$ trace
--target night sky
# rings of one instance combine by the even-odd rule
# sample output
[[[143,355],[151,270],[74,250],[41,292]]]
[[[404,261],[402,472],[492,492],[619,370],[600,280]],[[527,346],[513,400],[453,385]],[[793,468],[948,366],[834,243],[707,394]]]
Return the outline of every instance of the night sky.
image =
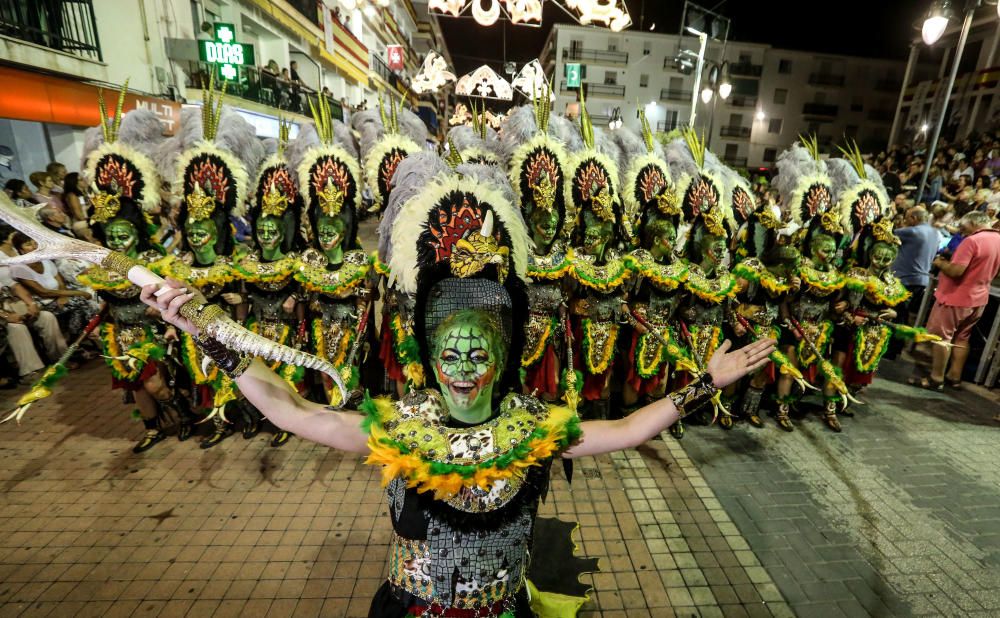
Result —
[[[931,0],[834,0],[826,2],[799,0],[766,1],[762,0],[705,0],[700,4],[732,19],[730,39],[771,44],[775,47],[872,57],[905,59],[909,42],[917,33],[913,26],[927,9]],[[538,56],[551,26],[556,21],[573,23],[559,8],[548,4],[542,28],[515,26],[502,22],[488,28],[480,26],[471,18],[439,18],[457,70],[461,75],[487,62],[499,70],[504,59],[522,63]],[[654,24],[657,32],[677,34],[684,3],[679,0],[628,0],[634,30],[639,30],[641,20],[646,31]]]

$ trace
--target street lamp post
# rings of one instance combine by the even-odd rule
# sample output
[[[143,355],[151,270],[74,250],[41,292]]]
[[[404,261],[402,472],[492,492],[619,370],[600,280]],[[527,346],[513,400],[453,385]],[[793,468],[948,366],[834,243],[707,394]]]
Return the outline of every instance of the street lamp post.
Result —
[[[704,59],[708,38],[707,34],[688,26],[687,30],[699,38],[700,45],[695,72],[695,82],[692,94],[690,119],[689,120],[689,126],[693,129],[697,111],[698,99],[700,95],[701,77],[704,66]]]
[[[923,171],[918,189],[916,204],[920,203],[922,199],[932,163],[936,154],[936,150],[961,60],[976,9],[980,6],[981,0],[970,0],[967,5],[963,23],[954,55],[952,65],[940,110],[928,149]],[[943,35],[944,29],[940,24],[940,19],[947,19],[942,9],[947,8],[947,0],[938,5],[937,3],[925,22],[923,33],[925,42],[931,44]]]

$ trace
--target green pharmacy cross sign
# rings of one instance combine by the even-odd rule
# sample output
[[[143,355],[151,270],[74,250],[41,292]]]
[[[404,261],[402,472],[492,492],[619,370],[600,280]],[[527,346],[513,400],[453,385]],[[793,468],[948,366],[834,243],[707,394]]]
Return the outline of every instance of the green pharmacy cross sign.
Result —
[[[201,61],[217,65],[221,77],[226,80],[234,80],[238,74],[238,66],[255,65],[254,49],[252,45],[235,42],[235,29],[233,24],[225,23],[215,23],[213,28],[214,34],[214,40],[198,40],[199,56]]]

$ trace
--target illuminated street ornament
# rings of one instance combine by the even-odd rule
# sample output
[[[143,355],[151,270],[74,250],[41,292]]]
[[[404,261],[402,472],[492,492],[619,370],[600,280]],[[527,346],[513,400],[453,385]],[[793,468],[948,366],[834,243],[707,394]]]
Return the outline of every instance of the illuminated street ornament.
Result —
[[[539,61],[535,59],[523,67],[515,78],[512,83],[513,87],[527,97],[532,98],[538,97],[542,92],[549,91],[550,100],[554,101],[556,97],[550,88],[543,69]]]
[[[506,10],[510,19],[513,24],[541,24],[542,18],[543,0],[506,0]]]
[[[600,23],[616,32],[623,30],[632,24],[631,18],[624,0],[565,0],[565,4],[570,10],[575,12],[574,16],[580,24],[587,25],[594,23]]]
[[[456,94],[463,96],[498,99],[508,101],[513,99],[512,85],[485,64],[474,71],[460,78],[456,85]]]
[[[238,74],[238,66],[255,65],[254,49],[253,45],[235,42],[235,29],[233,24],[223,23],[214,23],[214,40],[198,40],[199,57],[202,62],[216,65],[221,78],[228,81],[236,80]]]
[[[455,17],[459,16],[464,8],[465,0],[429,0],[428,5],[428,11],[437,11],[449,14]]]
[[[419,71],[411,82],[412,89],[417,93],[435,92],[448,83],[453,82],[457,79],[456,75],[450,71],[446,61],[441,55],[434,51],[430,51],[426,57]]]
[[[471,11],[474,18],[480,25],[486,26],[490,26],[496,23],[499,18],[501,10],[500,4],[500,0],[472,0],[472,7]],[[488,3],[488,8],[483,7]]]

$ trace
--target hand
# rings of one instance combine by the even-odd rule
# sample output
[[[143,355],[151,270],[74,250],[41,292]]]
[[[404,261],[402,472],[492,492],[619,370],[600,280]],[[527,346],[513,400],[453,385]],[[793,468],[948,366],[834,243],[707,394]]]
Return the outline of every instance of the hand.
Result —
[[[834,304],[834,310],[838,313],[843,313],[848,307],[847,301],[840,301]]]
[[[890,321],[896,318],[897,314],[895,310],[890,309],[886,309],[878,314],[879,319],[885,321]]]
[[[166,329],[164,334],[164,338],[165,342],[174,342],[178,340],[178,336],[176,328],[171,326]]]
[[[237,305],[242,303],[243,299],[241,295],[237,293],[228,292],[221,295],[224,301],[228,304],[233,305]]]
[[[294,310],[296,305],[296,301],[294,296],[290,296],[282,303],[282,310],[287,313],[292,313]]]
[[[82,290],[72,290],[73,296],[77,296],[82,297],[87,299],[91,299],[92,297],[90,293]]]
[[[742,338],[746,335],[747,329],[737,320],[732,326],[734,334],[738,337]]]
[[[867,318],[863,316],[855,315],[850,318],[855,326],[859,326],[863,325],[867,322]]]
[[[194,336],[198,335],[200,331],[191,321],[179,314],[179,309],[186,303],[192,300],[203,303],[207,302],[198,290],[188,291],[181,282],[168,277],[164,286],[148,285],[143,287],[140,297],[142,301],[151,307],[160,311],[161,317],[164,321]],[[159,290],[163,291],[157,296]]]
[[[6,322],[11,323],[19,324],[24,322],[24,316],[14,313],[8,313],[6,316]]]
[[[57,305],[60,307],[64,307],[68,302],[69,298],[67,297],[60,297],[56,299]]]
[[[31,303],[33,304],[27,305],[27,314],[31,319],[37,318],[40,313],[40,307],[35,303]]]
[[[792,276],[789,281],[790,286],[792,291],[797,291],[801,286],[801,278],[797,276]]]
[[[732,344],[728,339],[721,344],[708,362],[706,372],[711,376],[715,387],[721,389],[764,366],[770,361],[768,357],[775,349],[776,340],[768,338],[760,340],[736,350],[729,352]]]

